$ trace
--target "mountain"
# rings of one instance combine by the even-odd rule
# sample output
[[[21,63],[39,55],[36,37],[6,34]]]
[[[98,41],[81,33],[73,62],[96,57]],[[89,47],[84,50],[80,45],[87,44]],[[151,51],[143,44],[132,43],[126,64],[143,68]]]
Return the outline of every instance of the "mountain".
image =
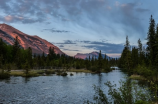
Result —
[[[83,59],[89,58],[90,55],[90,58],[95,57],[93,58],[98,58],[99,56],[99,52],[93,52],[89,53],[81,54],[83,53],[78,53],[73,57]],[[105,54],[102,54],[103,59],[105,56]],[[110,57],[106,55],[107,60],[108,58]]]
[[[54,50],[56,54],[64,54],[64,52],[63,52],[57,47],[51,43],[37,36],[31,36],[24,33],[18,30],[13,27],[6,24],[0,24],[0,38],[2,38],[4,42],[10,45],[13,45],[14,41],[14,39],[17,35],[20,42],[21,47],[25,49],[28,49],[26,48],[30,47],[32,48],[32,52],[38,54],[42,54],[44,52],[46,54],[48,54],[49,47],[54,47]]]

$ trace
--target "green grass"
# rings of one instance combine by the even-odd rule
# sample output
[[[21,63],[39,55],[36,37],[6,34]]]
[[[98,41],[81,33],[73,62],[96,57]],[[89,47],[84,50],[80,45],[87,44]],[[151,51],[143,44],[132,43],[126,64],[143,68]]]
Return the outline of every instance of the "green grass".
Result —
[[[36,77],[42,75],[44,75],[45,72],[46,75],[55,74],[55,71],[53,70],[33,70],[29,71],[28,75],[27,73],[26,75],[24,70],[12,70],[10,73],[11,76],[16,76],[29,77]]]
[[[12,70],[10,73],[11,76],[22,76],[24,73],[25,72],[20,70],[16,71]]]
[[[55,70],[54,70],[48,69],[50,70],[45,70],[45,74],[49,75],[50,74],[55,74]]]
[[[92,73],[92,71],[84,69],[71,69],[67,72],[81,72],[88,73]]]
[[[147,79],[142,76],[138,75],[132,75],[131,74],[130,79],[139,80],[145,80]]]
[[[24,74],[26,73],[22,70],[14,71],[13,69],[10,73],[11,76],[16,76],[29,77],[35,77],[40,75],[39,72],[40,71],[36,71],[32,70],[34,71],[29,71],[29,73],[28,74]]]

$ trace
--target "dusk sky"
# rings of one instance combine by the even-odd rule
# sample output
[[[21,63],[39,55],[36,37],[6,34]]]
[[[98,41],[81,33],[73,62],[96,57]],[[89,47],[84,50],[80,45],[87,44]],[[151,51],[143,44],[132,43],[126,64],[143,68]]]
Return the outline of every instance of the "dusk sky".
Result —
[[[5,23],[10,25],[27,34],[32,35],[36,35],[50,42],[59,47],[62,51],[71,56],[72,56],[78,53],[90,53],[90,52],[102,50],[102,53],[105,53],[110,56],[114,57],[118,57],[122,51],[125,43],[125,39],[128,34],[129,40],[131,45],[137,45],[137,40],[140,38],[144,46],[146,42],[145,39],[147,37],[147,33],[149,25],[149,19],[152,14],[157,24],[158,22],[158,14],[157,10],[158,4],[158,0],[0,0],[0,23]]]

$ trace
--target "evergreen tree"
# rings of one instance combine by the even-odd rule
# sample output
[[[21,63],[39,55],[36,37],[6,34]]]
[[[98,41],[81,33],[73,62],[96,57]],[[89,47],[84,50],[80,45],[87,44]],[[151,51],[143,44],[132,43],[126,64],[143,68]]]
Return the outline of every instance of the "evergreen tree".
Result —
[[[52,48],[51,46],[49,49],[49,55],[48,53],[49,60],[54,60],[56,57],[56,55],[54,51],[54,47]]]
[[[132,67],[132,61],[131,57],[130,44],[128,38],[128,36],[126,36],[126,43],[122,53],[121,56],[120,60],[119,65],[121,68],[124,68],[130,72]]]
[[[32,49],[29,47],[27,51],[27,61],[30,67],[34,66],[33,65],[32,54]]]
[[[155,48],[156,50],[155,45],[155,21],[152,17],[152,15],[151,15],[149,28],[148,32],[147,41],[147,47],[148,57],[149,55],[151,65],[154,65],[154,62],[156,57],[156,53],[155,50],[156,52]]]
[[[101,70],[103,67],[103,61],[102,63],[103,60],[101,52],[101,49],[99,54],[98,61],[98,71],[101,72]]]
[[[20,43],[19,45],[20,39],[19,41],[18,36],[16,36],[16,38],[14,40],[13,48],[12,53],[13,57],[13,61],[16,63],[17,67],[20,67],[20,63],[19,65],[20,61]]]
[[[156,50],[155,48],[156,52],[155,55],[156,53],[155,64],[158,68],[158,25],[157,23],[156,30],[155,38],[156,40],[155,44]]]
[[[145,55],[144,57],[144,53],[142,49],[142,44],[140,38],[138,41],[138,64],[142,64],[145,60],[144,59]]]
[[[125,57],[125,66],[129,71],[131,68],[132,61],[131,58],[130,45],[128,38],[128,36],[126,36],[126,40],[125,49],[126,54]]]
[[[3,54],[0,54],[0,70],[3,66],[3,61],[2,63],[3,59]]]
[[[138,41],[138,49],[139,55],[142,51],[142,44],[140,38]]]
[[[0,65],[1,63],[0,68],[2,67],[2,63],[3,65],[6,59],[5,57],[6,55],[6,44],[2,41],[4,40],[0,39]]]
[[[132,48],[132,52],[131,56],[132,62],[132,69],[137,67],[138,63],[138,48],[137,50],[134,46],[134,48]]]
[[[126,44],[125,45],[126,49],[130,50],[130,44],[128,38],[128,36],[126,36]]]

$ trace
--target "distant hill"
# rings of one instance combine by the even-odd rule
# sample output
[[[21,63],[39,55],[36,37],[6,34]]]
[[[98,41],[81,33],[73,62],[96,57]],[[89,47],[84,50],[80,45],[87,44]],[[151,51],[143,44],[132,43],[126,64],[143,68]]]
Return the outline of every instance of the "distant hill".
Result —
[[[89,55],[91,59],[93,56],[94,58],[98,58],[99,56],[99,52],[93,52],[89,53],[81,54],[83,53],[78,53],[73,57],[83,59],[89,58]],[[102,54],[103,59],[105,56],[105,54]],[[106,55],[107,59],[110,57]]]
[[[31,36],[22,32],[17,29],[16,29],[13,27],[6,24],[0,24],[0,38],[2,38],[4,42],[8,44],[13,45],[14,41],[14,39],[17,35],[19,40],[20,40],[20,44],[22,48],[27,49],[29,47],[33,48],[32,49],[32,52],[38,54],[42,54],[44,52],[46,54],[48,54],[49,47],[54,47],[54,50],[56,54],[63,54],[65,53],[61,51],[58,47],[47,41],[37,36]]]

